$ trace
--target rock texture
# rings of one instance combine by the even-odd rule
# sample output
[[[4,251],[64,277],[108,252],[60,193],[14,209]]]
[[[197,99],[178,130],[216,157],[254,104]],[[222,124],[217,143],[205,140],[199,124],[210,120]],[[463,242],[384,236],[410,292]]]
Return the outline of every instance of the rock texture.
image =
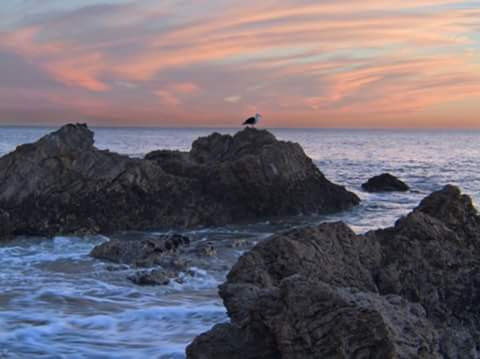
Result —
[[[371,192],[377,192],[400,191],[407,191],[410,189],[408,185],[403,182],[396,177],[388,173],[382,174],[369,179],[366,183],[362,184],[362,188],[366,191]]]
[[[184,236],[175,234],[177,235],[163,235],[156,239],[134,240],[125,240],[113,239],[95,247],[90,254],[94,258],[106,260],[121,264],[126,264],[138,267],[151,267],[163,263],[163,259],[168,255],[175,254],[180,248],[190,245],[190,239]]]
[[[414,358],[480,358],[480,315],[478,309],[480,297],[480,219],[469,197],[461,194],[459,188],[447,186],[423,200],[418,207],[405,217],[398,220],[394,227],[370,232],[364,235],[355,235],[344,223],[330,223],[287,231],[260,243],[241,257],[232,269],[220,291],[231,320],[198,337],[187,349],[187,357],[196,359],[227,358]]]
[[[344,188],[328,181],[311,160],[305,154],[300,145],[295,143],[279,141],[268,131],[246,128],[232,136],[215,133],[207,137],[196,139],[189,154],[176,151],[157,151],[147,154],[146,158],[159,164],[164,171],[174,176],[188,179],[194,182],[204,197],[214,206],[204,210],[215,213],[210,215],[211,218],[222,223],[257,220],[261,218],[309,213],[324,213],[345,210],[359,203],[358,197]]]
[[[148,154],[145,159],[135,159],[95,148],[92,133],[85,124],[67,125],[32,144],[20,145],[15,151],[0,158],[0,236],[21,234],[30,235],[51,235],[63,233],[106,233],[122,229],[128,230],[164,227],[187,227],[217,225],[237,222],[256,221],[270,217],[316,212],[323,213],[347,209],[359,202],[358,197],[342,187],[329,182],[306,155],[298,144],[279,141],[267,131],[248,128],[232,136],[216,134],[194,141],[191,152],[159,151]]]
[[[144,286],[161,285],[167,285],[170,283],[170,279],[175,278],[175,275],[164,271],[160,269],[155,269],[150,271],[139,271],[135,273],[128,277],[129,280],[136,284]]]

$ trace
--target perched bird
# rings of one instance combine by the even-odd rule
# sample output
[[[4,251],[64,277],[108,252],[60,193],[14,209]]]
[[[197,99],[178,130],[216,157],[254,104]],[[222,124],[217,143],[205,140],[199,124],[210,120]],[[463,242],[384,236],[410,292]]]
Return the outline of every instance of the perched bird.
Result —
[[[256,113],[256,115],[245,120],[242,125],[252,125],[254,126],[259,123],[259,122],[262,118],[262,116],[260,114]]]

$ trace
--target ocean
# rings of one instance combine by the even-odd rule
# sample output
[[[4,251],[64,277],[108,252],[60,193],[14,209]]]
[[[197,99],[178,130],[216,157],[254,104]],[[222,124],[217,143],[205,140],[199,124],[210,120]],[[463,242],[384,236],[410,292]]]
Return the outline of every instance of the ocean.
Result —
[[[103,236],[88,237],[20,238],[0,244],[0,358],[184,358],[185,347],[196,336],[228,318],[217,292],[217,286],[222,283],[229,268],[243,251],[235,248],[226,257],[219,256],[214,264],[191,269],[195,276],[186,276],[182,285],[175,282],[163,287],[142,287],[134,285],[126,279],[130,269],[113,270],[110,264],[89,257],[88,253],[96,245],[109,239]],[[278,139],[299,142],[327,178],[357,193],[362,200],[362,204],[352,210],[329,216],[288,218],[284,221],[253,223],[249,225],[199,229],[185,233],[200,241],[230,241],[243,238],[261,241],[276,231],[295,226],[342,219],[358,233],[390,225],[417,205],[423,197],[449,183],[457,185],[478,204],[480,200],[480,131],[347,130],[321,129],[271,129]],[[236,129],[196,129],[94,128],[96,147],[137,157],[156,149],[188,150],[193,140],[213,132],[234,133]],[[17,145],[34,141],[54,129],[50,128],[0,127],[0,156],[15,149]],[[413,188],[411,192],[371,194],[361,191],[361,184],[371,177],[387,171],[408,183]],[[142,236],[141,232],[130,235]]]

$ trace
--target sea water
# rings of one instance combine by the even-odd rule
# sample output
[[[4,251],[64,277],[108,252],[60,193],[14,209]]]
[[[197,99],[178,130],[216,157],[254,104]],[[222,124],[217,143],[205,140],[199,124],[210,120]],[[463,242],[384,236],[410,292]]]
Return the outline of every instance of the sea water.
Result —
[[[112,270],[112,265],[87,256],[92,248],[109,239],[103,236],[88,237],[20,238],[0,244],[0,358],[184,358],[185,347],[195,336],[228,319],[217,292],[217,286],[222,283],[229,268],[243,251],[236,249],[213,265],[202,268],[191,268],[195,276],[186,276],[183,284],[175,283],[159,287],[140,287],[126,280],[131,270],[127,268]],[[289,219],[282,223],[253,223],[247,226],[228,226],[221,228],[208,228],[186,233],[196,240],[231,241],[240,238],[252,238],[259,242],[274,232],[291,226],[326,221],[343,220],[359,233],[390,225],[417,205],[423,197],[449,183],[458,185],[479,204],[480,198],[480,131],[430,131],[271,129],[278,138],[299,143],[329,179],[344,186],[358,194],[363,201],[357,208],[332,216]],[[98,128],[95,132],[95,143],[97,147],[137,157],[156,149],[188,150],[193,140],[212,132],[235,133],[235,129],[120,129]],[[0,127],[0,156],[15,149],[17,145],[34,141],[54,129],[48,128]],[[361,184],[371,177],[387,171],[407,182],[412,188],[411,192],[369,194],[361,190]]]

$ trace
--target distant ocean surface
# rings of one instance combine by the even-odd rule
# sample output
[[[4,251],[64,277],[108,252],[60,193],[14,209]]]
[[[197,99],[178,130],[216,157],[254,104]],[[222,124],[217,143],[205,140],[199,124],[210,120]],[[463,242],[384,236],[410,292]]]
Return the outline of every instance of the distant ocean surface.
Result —
[[[184,347],[197,335],[219,322],[227,320],[225,310],[216,293],[216,288],[222,281],[233,261],[214,268],[192,268],[197,275],[186,280],[184,284],[171,284],[165,287],[138,287],[125,280],[128,271],[111,271],[108,264],[88,257],[89,251],[96,245],[108,239],[102,236],[91,236],[86,238],[57,237],[52,240],[23,238],[0,244],[0,358],[184,358]],[[344,130],[304,129],[270,129],[279,139],[298,142],[315,162],[327,178],[357,193],[362,200],[361,205],[351,211],[324,217],[287,219],[284,223],[261,223],[240,227],[209,228],[187,233],[199,240],[229,240],[246,237],[262,240],[275,231],[293,225],[301,225],[323,221],[343,220],[359,233],[373,229],[392,225],[400,216],[409,212],[423,197],[449,183],[460,186],[464,192],[472,196],[478,208],[480,201],[480,131]],[[216,131],[222,133],[234,133],[236,129],[194,129],[94,128],[96,147],[137,157],[156,149],[188,150],[193,140]],[[0,127],[0,156],[13,150],[17,145],[35,141],[53,128]],[[383,172],[390,172],[409,184],[413,191],[406,193],[367,194],[359,186],[369,178]],[[242,254],[238,250],[234,257]]]

